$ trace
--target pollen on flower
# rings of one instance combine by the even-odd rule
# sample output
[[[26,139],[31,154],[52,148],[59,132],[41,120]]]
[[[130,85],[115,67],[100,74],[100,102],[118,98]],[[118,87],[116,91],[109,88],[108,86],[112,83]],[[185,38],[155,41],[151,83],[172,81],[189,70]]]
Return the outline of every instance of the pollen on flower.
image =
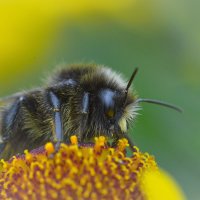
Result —
[[[52,154],[55,150],[55,149],[52,143],[50,142],[48,142],[47,144],[46,142],[45,149],[47,151],[48,155]]]
[[[143,154],[137,149],[130,158],[125,155],[125,149],[128,145],[128,141],[125,139],[120,139],[116,148],[110,148],[106,146],[106,141],[105,137],[95,138],[95,144],[92,146],[78,146],[77,137],[72,136],[70,145],[65,144],[61,144],[61,148],[57,151],[51,159],[49,155],[54,152],[54,147],[52,143],[47,143],[43,149],[37,149],[30,152],[26,151],[24,155],[14,157],[8,161],[1,160],[0,177],[0,199],[8,200],[9,199],[46,199],[50,200],[55,199],[73,199],[88,200],[103,199],[148,200],[146,193],[146,191],[151,194],[150,187],[146,187],[145,183],[147,179],[147,175],[146,171],[153,171],[159,173],[159,170],[153,157],[148,154]],[[159,194],[164,195],[160,190]],[[153,184],[156,186],[158,182]],[[157,198],[162,200],[162,197]]]
[[[126,148],[127,147],[129,146],[128,140],[125,138],[121,139],[120,138],[117,145],[117,149],[123,152]]]
[[[71,144],[76,145],[78,144],[78,141],[77,136],[74,135],[70,137]]]
[[[106,138],[103,136],[99,136],[101,137],[95,137],[95,141],[94,150],[96,153],[100,153],[105,146],[106,142]]]
[[[24,150],[25,157],[27,161],[31,162],[33,158],[32,154],[27,151],[29,150]],[[14,156],[14,158],[15,158],[15,157]]]

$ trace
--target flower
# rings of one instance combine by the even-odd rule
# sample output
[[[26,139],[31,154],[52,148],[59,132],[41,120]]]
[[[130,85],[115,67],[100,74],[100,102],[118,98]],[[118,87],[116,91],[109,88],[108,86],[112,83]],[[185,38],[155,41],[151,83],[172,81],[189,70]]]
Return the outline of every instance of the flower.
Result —
[[[76,136],[71,136],[71,145],[61,144],[60,149],[56,152],[52,143],[48,143],[43,147],[29,152],[25,149],[25,154],[20,156],[14,156],[10,161],[1,161],[2,165],[0,171],[0,199],[49,199],[65,199],[69,200],[78,199],[129,199],[140,200],[161,199],[180,200],[184,198],[178,186],[162,171],[158,167],[153,157],[146,153],[141,153],[136,146],[135,151],[131,157],[126,157],[126,147],[129,145],[127,139],[120,139],[116,148],[110,148],[106,146],[106,139],[102,136],[95,138],[95,145],[78,145]]]

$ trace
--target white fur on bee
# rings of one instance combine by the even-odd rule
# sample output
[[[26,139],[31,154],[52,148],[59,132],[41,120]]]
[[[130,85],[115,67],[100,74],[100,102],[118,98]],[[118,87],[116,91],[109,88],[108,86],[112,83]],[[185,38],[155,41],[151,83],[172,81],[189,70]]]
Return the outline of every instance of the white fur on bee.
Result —
[[[123,114],[118,123],[119,127],[121,128],[122,132],[127,132],[127,121],[130,121],[135,119],[138,114],[138,111],[141,110],[141,107],[138,105],[134,103],[131,103],[133,104],[128,104],[130,105],[126,106]]]
[[[120,88],[124,88],[125,89],[127,85],[127,84],[124,80],[121,74],[117,73],[109,68],[103,66],[99,68],[99,72],[102,76],[106,77],[108,81],[111,81],[117,83]]]
[[[118,124],[122,132],[126,132],[127,130],[127,123],[125,118],[124,117],[120,117],[122,118],[118,121]]]
[[[140,106],[134,102],[126,106],[124,111],[123,116],[125,119],[129,121],[130,120],[134,120],[138,114],[138,111],[142,109],[141,106]]]

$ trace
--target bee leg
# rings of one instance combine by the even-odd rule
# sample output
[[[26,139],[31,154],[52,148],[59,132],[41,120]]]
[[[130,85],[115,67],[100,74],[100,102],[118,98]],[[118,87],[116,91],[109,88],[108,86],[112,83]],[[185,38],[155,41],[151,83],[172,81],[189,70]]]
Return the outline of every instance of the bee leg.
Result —
[[[82,101],[82,108],[81,113],[86,114],[88,113],[89,107],[89,93],[88,92],[84,92],[84,95]]]
[[[129,135],[126,134],[124,137],[125,138],[128,140],[130,150],[133,152],[137,151],[136,150],[134,147],[134,144],[129,136]]]
[[[59,150],[61,142],[63,142],[64,137],[63,132],[62,122],[60,108],[61,110],[61,105],[59,100],[57,96],[51,91],[49,92],[50,102],[53,109],[54,128],[53,132],[55,133],[55,137],[56,143],[55,147],[55,151],[54,155]]]
[[[84,92],[83,99],[82,97],[81,113],[82,113],[80,123],[80,131],[79,129],[80,142],[84,141],[85,139],[86,137],[87,139],[88,131],[86,129],[87,119],[88,121],[89,105],[89,94],[88,92]],[[84,136],[83,134],[84,132]]]
[[[113,141],[111,146],[114,148],[116,148],[118,143],[118,140],[124,137],[123,136],[123,135],[120,128],[118,124],[115,124],[114,127],[114,132],[115,134],[114,141]]]

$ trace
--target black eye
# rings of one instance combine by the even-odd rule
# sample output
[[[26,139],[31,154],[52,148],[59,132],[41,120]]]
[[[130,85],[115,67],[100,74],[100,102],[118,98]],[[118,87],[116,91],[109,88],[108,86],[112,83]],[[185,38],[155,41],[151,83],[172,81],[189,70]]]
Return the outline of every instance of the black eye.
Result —
[[[114,98],[116,94],[115,91],[114,91],[110,89],[104,89],[100,91],[99,96],[100,100],[104,110],[105,115],[109,118],[113,118],[115,114],[115,100]]]

